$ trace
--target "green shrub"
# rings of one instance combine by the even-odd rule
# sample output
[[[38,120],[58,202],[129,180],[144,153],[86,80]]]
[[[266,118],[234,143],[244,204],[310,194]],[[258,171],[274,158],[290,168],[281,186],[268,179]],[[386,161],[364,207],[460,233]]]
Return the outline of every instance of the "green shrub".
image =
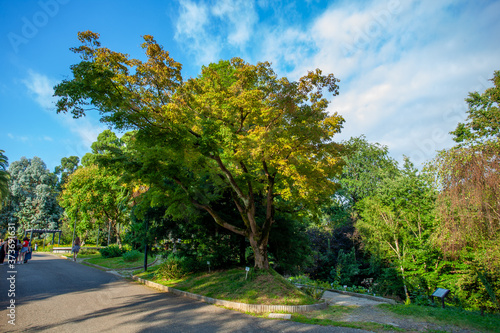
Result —
[[[137,250],[130,250],[132,251],[124,252],[122,256],[124,261],[129,262],[137,261],[138,260],[142,257],[142,253]]]
[[[189,273],[196,271],[197,266],[198,266],[196,261],[190,258],[185,256],[180,256],[172,253],[168,255],[168,256],[165,262],[161,264],[156,272],[155,276],[158,278],[170,280],[182,278],[184,276]]]
[[[111,245],[100,249],[99,251],[102,257],[105,258],[109,258],[118,257],[122,255],[123,254],[123,250],[118,247],[118,245]]]
[[[99,250],[95,249],[85,249],[83,247],[79,253],[81,255],[88,255],[95,254],[99,253]]]

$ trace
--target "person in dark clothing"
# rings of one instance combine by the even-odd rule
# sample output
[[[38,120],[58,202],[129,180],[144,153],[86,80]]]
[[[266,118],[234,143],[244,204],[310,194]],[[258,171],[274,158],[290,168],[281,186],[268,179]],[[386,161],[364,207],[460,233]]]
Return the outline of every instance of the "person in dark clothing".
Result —
[[[6,253],[6,248],[7,240],[2,240],[4,239],[0,240],[0,264],[3,264],[4,262],[5,257],[7,252]]]

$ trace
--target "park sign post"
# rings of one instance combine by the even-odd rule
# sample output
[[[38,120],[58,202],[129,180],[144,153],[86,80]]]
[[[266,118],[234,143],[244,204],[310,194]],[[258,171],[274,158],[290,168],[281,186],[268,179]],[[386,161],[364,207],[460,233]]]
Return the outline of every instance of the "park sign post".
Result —
[[[437,288],[431,296],[433,301],[434,301],[434,297],[437,297],[441,299],[442,307],[443,308],[445,308],[444,302],[444,298],[449,294],[450,290],[441,288]]]

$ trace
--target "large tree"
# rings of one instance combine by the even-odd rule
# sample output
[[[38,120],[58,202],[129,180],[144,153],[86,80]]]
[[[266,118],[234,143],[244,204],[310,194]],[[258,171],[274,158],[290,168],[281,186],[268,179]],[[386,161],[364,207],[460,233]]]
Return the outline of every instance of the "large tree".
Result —
[[[9,221],[17,223],[20,230],[25,230],[31,228],[45,228],[54,229],[58,227],[58,221],[61,213],[61,209],[56,200],[56,191],[57,177],[47,169],[46,165],[40,158],[36,157],[29,159],[24,157],[10,164],[9,171],[11,176],[10,183],[10,188],[11,194],[9,200],[6,214]]]
[[[79,233],[86,234],[97,226],[106,226],[113,227],[116,233],[117,242],[121,247],[121,236],[120,225],[124,226],[125,219],[128,215],[128,205],[129,191],[120,181],[119,177],[111,174],[104,168],[99,168],[94,165],[90,165],[79,168],[69,176],[67,181],[63,186],[63,190],[59,198],[59,203],[65,210],[65,215],[68,216],[72,224],[76,221]]]
[[[339,146],[331,139],[342,128],[343,118],[336,113],[329,115],[327,111],[328,101],[322,93],[325,89],[335,96],[338,92],[337,79],[331,74],[323,76],[320,70],[310,72],[296,82],[277,77],[269,63],[249,64],[238,58],[203,67],[200,76],[183,82],[180,65],[150,36],[145,36],[143,46],[148,60],[143,62],[100,46],[97,33],[84,32],[78,34],[83,46],[72,49],[82,57],[81,62],[72,66],[73,79],[64,81],[55,87],[55,96],[59,97],[57,112],[71,112],[74,117],[84,116],[89,109],[97,108],[102,116],[101,120],[119,129],[137,129],[128,159],[136,161],[128,168],[155,190],[169,194],[164,197],[184,197],[183,208],[187,203],[209,213],[218,225],[248,238],[255,254],[255,266],[264,269],[269,267],[267,252],[269,233],[273,224],[276,209],[295,211],[316,207],[321,200],[332,195],[336,187],[332,179],[340,170]],[[212,205],[225,191],[229,191],[241,218],[241,222],[225,220]]]

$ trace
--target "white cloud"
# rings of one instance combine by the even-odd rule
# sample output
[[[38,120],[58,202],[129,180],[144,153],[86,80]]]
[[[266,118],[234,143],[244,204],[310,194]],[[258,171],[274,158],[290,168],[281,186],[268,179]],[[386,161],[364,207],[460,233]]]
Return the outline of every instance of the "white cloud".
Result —
[[[47,109],[54,109],[53,86],[56,84],[47,77],[31,70],[28,70],[28,79],[22,80],[23,84],[28,88],[28,90],[35,100],[42,108]]]
[[[235,0],[223,0],[218,2],[213,6],[212,11],[213,15],[217,17],[222,21],[228,23],[228,35],[227,37],[229,44],[240,47],[245,46],[245,43],[248,42],[251,36],[253,27],[257,20],[257,14],[256,14],[253,2],[245,0],[233,1]]]
[[[29,69],[28,74],[28,78],[22,81],[27,88],[29,93],[38,104],[53,118],[62,126],[77,134],[79,138],[77,145],[81,146],[88,147],[97,139],[98,134],[102,132],[105,128],[100,124],[95,121],[89,116],[75,119],[69,114],[56,114],[55,109],[55,103],[56,99],[53,95],[53,88],[57,83],[57,81],[51,79],[44,75]],[[43,139],[46,141],[52,141],[53,139],[46,135]],[[78,148],[80,151],[85,149]]]
[[[204,2],[195,3],[188,0],[181,0],[179,4],[180,11],[176,25],[175,39],[192,54],[194,54],[196,61],[198,65],[205,65],[219,60],[222,53],[226,50],[234,48],[243,51],[252,37],[254,27],[258,19],[253,1],[240,1],[223,0],[217,1],[213,4]]]
[[[464,99],[470,91],[481,90],[491,85],[485,78],[490,78],[498,63],[499,44],[490,42],[500,34],[500,22],[493,17],[492,12],[500,12],[500,3],[495,2],[485,6],[464,2],[451,2],[418,1],[409,2],[389,1],[385,3],[369,2],[362,5],[349,2],[336,3],[322,13],[303,32],[285,25],[271,32],[263,43],[267,59],[271,59],[279,72],[286,72],[291,79],[296,79],[312,69],[321,68],[326,73],[334,73],[340,80],[340,95],[333,99],[330,109],[338,112],[346,118],[342,138],[364,134],[371,140],[388,145],[392,154],[399,160],[403,154],[414,156],[417,164],[433,158],[436,150],[450,147],[453,143],[448,133],[455,128],[458,122],[464,120],[466,108]]]

